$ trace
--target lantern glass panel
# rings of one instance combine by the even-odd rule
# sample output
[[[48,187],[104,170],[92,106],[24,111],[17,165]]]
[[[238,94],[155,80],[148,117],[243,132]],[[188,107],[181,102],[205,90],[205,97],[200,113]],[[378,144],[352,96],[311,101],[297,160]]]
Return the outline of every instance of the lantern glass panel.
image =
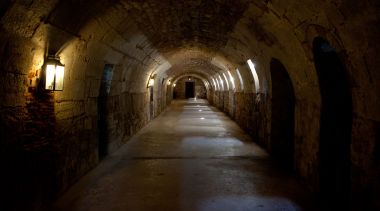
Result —
[[[58,65],[56,67],[55,86],[55,90],[60,91],[64,90],[63,89],[64,73],[64,66]]]
[[[54,64],[47,64],[46,69],[46,78],[45,89],[48,90],[54,90],[54,78],[56,73],[56,69]]]
[[[154,79],[149,79],[148,87],[150,87],[154,86]]]

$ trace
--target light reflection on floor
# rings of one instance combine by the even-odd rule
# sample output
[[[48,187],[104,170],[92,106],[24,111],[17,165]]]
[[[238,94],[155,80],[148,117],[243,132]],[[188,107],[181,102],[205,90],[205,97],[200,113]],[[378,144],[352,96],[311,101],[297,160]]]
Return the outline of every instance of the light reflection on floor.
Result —
[[[53,210],[60,211],[102,211],[106,210],[119,211],[133,210],[140,211],[224,211],[257,210],[261,211],[292,210],[314,210],[311,198],[291,174],[281,171],[269,158],[267,153],[261,148],[229,118],[217,109],[208,105],[205,101],[199,99],[195,101],[174,101],[169,109],[144,128],[130,140],[119,150],[110,156],[97,167],[85,176],[57,201]]]
[[[237,196],[220,196],[215,198],[211,198],[204,201],[200,206],[198,210],[201,211],[246,211],[251,210],[256,211],[295,211],[302,210],[298,205],[286,198],[276,197],[270,197],[248,196],[241,196],[235,195]]]

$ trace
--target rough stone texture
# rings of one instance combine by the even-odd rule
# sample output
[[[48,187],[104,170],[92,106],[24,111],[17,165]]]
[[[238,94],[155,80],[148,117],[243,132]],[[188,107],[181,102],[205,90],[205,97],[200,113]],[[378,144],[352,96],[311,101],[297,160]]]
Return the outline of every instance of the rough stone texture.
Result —
[[[209,100],[217,107],[221,109],[237,122],[237,123],[253,137],[255,141],[264,145],[268,146],[266,138],[267,127],[266,124],[268,120],[266,116],[267,115],[265,103],[266,103],[265,95],[250,93],[234,92],[216,92],[214,96],[214,101]],[[236,103],[234,104],[230,104],[231,101]]]
[[[91,22],[82,30],[83,22],[65,22],[59,13],[65,13],[68,6],[52,11],[48,25],[42,19],[23,17],[21,13],[37,15],[41,12],[46,12],[50,10],[41,6],[55,6],[50,2],[36,2],[28,6],[13,3],[2,19],[0,44],[1,48],[1,92],[1,163],[6,173],[1,176],[2,192],[2,202],[4,209],[27,209],[42,210],[58,193],[63,191],[85,173],[99,163],[98,147],[99,103],[99,93],[101,76],[105,62],[116,64],[110,95],[105,98],[106,112],[105,119],[108,131],[107,153],[114,151],[149,121],[148,98],[147,91],[127,82],[135,77],[145,80],[144,76],[131,74],[132,70],[145,67],[145,64],[112,47],[117,38],[104,38],[99,29],[105,27],[112,28],[105,21],[85,20]],[[64,92],[44,92],[36,81],[39,77],[44,58],[44,47],[50,44],[52,53],[60,53],[61,59],[65,66]],[[73,17],[82,15],[78,10]],[[137,54],[142,60],[144,53]],[[76,34],[81,30],[81,38]],[[51,38],[50,42],[46,42],[46,38]],[[31,26],[24,26],[23,21]],[[17,199],[24,201],[18,204]],[[19,181],[14,183],[8,181]]]
[[[228,0],[214,1],[199,0],[183,1],[113,1],[103,0],[65,1],[61,0],[13,1],[5,0],[0,3],[0,128],[1,164],[7,168],[5,178],[17,178],[20,183],[11,189],[7,202],[24,189],[22,196],[38,210],[58,192],[62,191],[98,163],[98,141],[99,93],[104,64],[115,64],[111,90],[105,102],[111,152],[151,119],[159,114],[170,103],[172,91],[162,81],[178,78],[186,74],[194,74],[212,86],[207,86],[209,100],[230,115],[260,143],[268,145],[270,133],[270,98],[271,94],[270,61],[275,58],[282,62],[287,70],[294,87],[296,101],[295,116],[295,167],[302,180],[313,189],[318,191],[319,145],[319,123],[321,104],[318,80],[313,60],[312,45],[314,38],[319,36],[327,39],[337,51],[347,70],[353,100],[353,122],[351,151],[352,171],[351,179],[353,203],[364,203],[369,208],[380,206],[376,201],[380,194],[378,179],[380,172],[379,159],[380,91],[379,56],[379,4],[378,0],[348,1],[328,1],[319,2],[308,0],[232,1]],[[41,91],[38,83],[46,54],[57,54],[66,66],[63,92],[46,93]],[[236,79],[236,67],[240,70],[244,84],[244,91],[240,83],[234,91],[221,91],[212,85],[212,78],[229,70]],[[260,90],[255,90],[251,73],[246,63],[249,58],[254,61],[260,82]],[[150,75],[156,75],[152,103],[147,87]],[[30,193],[34,188],[32,184],[39,187],[38,194]],[[30,171],[37,165],[37,171]]]

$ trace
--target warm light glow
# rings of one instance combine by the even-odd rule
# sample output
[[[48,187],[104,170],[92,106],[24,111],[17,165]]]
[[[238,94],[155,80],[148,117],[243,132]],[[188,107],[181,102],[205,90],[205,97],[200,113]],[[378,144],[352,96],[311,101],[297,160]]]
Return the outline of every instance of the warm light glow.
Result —
[[[64,66],[58,65],[56,67],[55,85],[55,90],[60,91],[64,90],[63,89],[64,73]]]
[[[206,80],[202,80],[206,87],[206,89],[209,89],[210,85],[210,83]]]
[[[260,88],[258,75],[257,74],[255,67],[253,63],[249,58],[247,61],[247,62],[249,66],[253,76],[255,85],[256,93],[258,93]]]
[[[169,87],[171,85],[171,81],[169,79],[168,83]]]
[[[221,90],[224,91],[224,84],[222,79],[220,75],[218,75],[220,82],[221,86]]]
[[[234,79],[231,73],[229,72],[231,71],[227,71],[230,79],[230,81],[232,85],[232,89],[235,90],[235,86]]]
[[[227,88],[228,91],[229,89],[229,85],[227,77],[226,76],[224,72],[223,75],[223,76],[226,82]]]
[[[215,90],[217,90],[218,87],[217,86],[214,78],[211,77],[212,80],[214,85]]]
[[[239,79],[240,83],[240,86],[241,90],[244,90],[244,85],[242,77],[240,73],[239,69],[236,69]]]
[[[217,90],[221,90],[220,89],[219,81],[217,79],[215,80],[217,85]]]
[[[45,89],[48,90],[54,90],[54,80],[56,72],[55,64],[47,64],[46,67],[46,72]]]
[[[206,118],[202,117],[199,119],[203,120]]]
[[[149,79],[148,87],[153,87],[154,85],[154,79],[152,78]]]
[[[46,62],[45,77],[45,89],[48,90],[57,91],[61,91],[63,90],[64,76],[64,65],[61,64],[58,59],[54,58],[48,58],[48,61]]]
[[[173,87],[176,87],[176,83],[175,84],[174,82]]]

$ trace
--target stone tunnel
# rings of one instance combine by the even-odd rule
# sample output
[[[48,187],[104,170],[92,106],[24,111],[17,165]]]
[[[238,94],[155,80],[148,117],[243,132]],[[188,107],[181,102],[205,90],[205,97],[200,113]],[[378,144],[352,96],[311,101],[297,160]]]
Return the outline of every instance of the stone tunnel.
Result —
[[[0,5],[0,182],[0,210],[317,210],[380,210],[380,60],[377,55],[380,51],[380,2],[376,0],[315,1],[311,0],[189,0],[183,1],[159,0],[1,0]],[[219,121],[207,120],[207,115],[198,120],[198,107],[206,111]],[[206,202],[207,188],[212,184],[213,189],[210,193],[220,196]],[[119,181],[108,174],[122,170],[126,176]],[[230,170],[238,165],[244,167],[245,177]],[[157,158],[171,164],[151,168]],[[187,120],[171,122],[176,114]],[[87,200],[73,199],[80,192]],[[186,142],[190,133],[204,138],[193,138]],[[158,174],[150,180],[142,180],[152,174]],[[94,188],[101,183],[95,181],[103,181],[104,188]],[[302,200],[293,199],[297,193]],[[241,144],[233,145],[232,139]],[[231,188],[223,190],[231,182]],[[230,140],[220,141],[225,136]]]

